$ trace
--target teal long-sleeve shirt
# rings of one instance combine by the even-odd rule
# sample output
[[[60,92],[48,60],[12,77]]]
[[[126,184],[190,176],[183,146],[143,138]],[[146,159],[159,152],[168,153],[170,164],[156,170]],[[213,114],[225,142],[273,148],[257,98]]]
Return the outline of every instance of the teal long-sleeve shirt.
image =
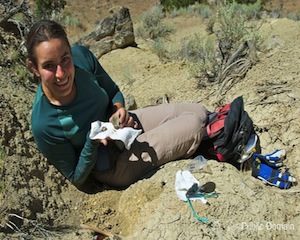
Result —
[[[36,143],[39,149],[48,160],[52,164],[68,179],[75,185],[79,186],[84,183],[94,167],[97,159],[97,148],[99,145],[90,140],[88,136],[92,121],[98,120],[107,122],[112,112],[113,104],[117,102],[124,104],[124,98],[118,87],[101,66],[95,56],[86,48],[82,46],[76,45],[71,48],[75,71],[76,97],[68,106],[56,106],[51,104],[43,92],[41,85],[38,86],[32,110],[31,122],[33,135]]]

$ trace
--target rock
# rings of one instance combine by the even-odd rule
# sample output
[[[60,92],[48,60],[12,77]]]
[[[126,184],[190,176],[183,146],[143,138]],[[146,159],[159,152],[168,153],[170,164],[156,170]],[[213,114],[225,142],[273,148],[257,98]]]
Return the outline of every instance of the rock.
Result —
[[[135,96],[133,96],[129,94],[130,95],[125,96],[125,98],[126,106],[127,110],[133,110],[137,109],[137,106],[136,101],[134,97]]]
[[[27,1],[1,1],[0,4],[0,27],[4,29],[7,32],[13,33],[15,37],[16,37],[23,40],[25,34],[29,27],[32,23],[32,19],[33,17]],[[19,16],[22,16],[22,20],[17,20],[21,17]],[[18,18],[14,17],[18,14]]]
[[[169,96],[166,94],[162,95],[164,96],[159,97],[154,100],[153,99],[154,105],[165,104],[170,102],[169,100]]]
[[[78,43],[89,47],[92,52],[99,58],[103,55],[115,49],[120,48],[124,48],[130,46],[136,47],[133,25],[130,14],[129,9],[124,7],[117,7],[110,10],[111,15],[105,18],[99,22],[94,31],[79,40]]]

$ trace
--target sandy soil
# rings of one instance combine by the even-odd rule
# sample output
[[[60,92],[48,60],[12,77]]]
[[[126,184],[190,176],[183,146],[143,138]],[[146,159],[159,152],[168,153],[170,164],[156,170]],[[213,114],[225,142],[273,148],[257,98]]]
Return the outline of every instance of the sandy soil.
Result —
[[[135,239],[203,239],[230,239],[234,238],[245,239],[280,239],[284,237],[296,239],[300,236],[299,227],[300,222],[297,213],[299,209],[299,186],[287,191],[283,191],[264,185],[259,181],[250,176],[250,172],[240,172],[230,165],[214,162],[208,162],[212,170],[212,175],[201,173],[196,175],[201,182],[214,181],[217,185],[217,190],[221,193],[219,198],[211,200],[209,207],[201,205],[197,206],[198,211],[212,219],[212,226],[200,225],[194,221],[184,203],[178,200],[174,191],[174,179],[176,171],[185,168],[185,161],[168,164],[153,177],[139,182],[123,193],[118,204],[117,212],[121,218],[126,218],[120,222],[127,227],[120,232]],[[258,129],[261,140],[262,151],[266,153],[278,149],[286,149],[288,153],[286,163],[297,178],[300,173],[298,161],[299,157],[299,123],[298,119],[299,109],[298,61],[299,50],[294,48],[299,40],[299,23],[284,19],[267,19],[261,28],[261,34],[264,40],[262,52],[259,53],[259,62],[248,73],[245,79],[238,83],[227,93],[225,98],[229,101],[239,95],[243,95],[245,100],[246,108]],[[200,101],[213,109],[214,95],[208,95],[213,89],[196,89],[196,80],[190,77],[186,68],[178,63],[170,63],[162,64],[145,46],[138,49],[127,49],[114,51],[102,57],[101,62],[114,79],[119,82],[125,93],[134,95],[139,106],[144,106],[153,102],[153,98],[157,98],[165,93],[171,96],[171,102],[194,101]],[[179,18],[173,21],[181,24],[185,22],[187,26],[181,26],[185,33],[191,34],[202,29],[195,29],[188,19]],[[284,226],[291,229],[268,229]],[[161,182],[167,183],[161,188]],[[157,191],[156,195],[151,191]]]

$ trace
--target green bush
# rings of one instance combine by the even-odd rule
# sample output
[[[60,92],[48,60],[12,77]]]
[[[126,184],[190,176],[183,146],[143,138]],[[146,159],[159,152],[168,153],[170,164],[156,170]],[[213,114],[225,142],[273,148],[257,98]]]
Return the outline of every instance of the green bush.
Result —
[[[199,77],[204,74],[215,75],[215,70],[216,72],[215,66],[217,65],[215,57],[215,40],[211,37],[204,37],[198,34],[194,34],[193,36],[187,39],[184,39],[181,45],[181,48],[178,53],[178,57],[183,60],[187,60],[189,64],[191,72],[193,76]]]
[[[216,33],[205,37],[199,35],[195,35],[190,38],[185,40],[181,45],[181,48],[178,54],[179,58],[187,61],[193,76],[201,78],[205,77],[210,81],[222,80],[219,76],[226,77],[226,74],[234,71],[234,63],[227,72],[222,71],[227,68],[228,59],[232,60],[232,64],[240,58],[248,58],[247,53],[245,52],[234,55],[243,43],[250,41],[255,47],[258,45],[259,39],[258,32],[254,26],[252,26],[244,12],[239,10],[242,5],[235,2],[223,5],[220,5],[215,16],[208,18],[214,20],[214,23],[210,25],[211,30],[210,33]]]
[[[228,1],[225,0],[225,2],[230,3],[236,2],[242,4],[253,4],[258,0],[226,0]]]
[[[260,12],[262,8],[262,5],[261,0],[257,0],[257,1],[253,3],[249,3],[247,4],[243,3],[233,2],[233,6],[236,13],[240,14],[246,18],[247,19],[254,19],[259,18]]]
[[[153,52],[158,56],[161,61],[169,60],[170,58],[170,54],[171,54],[167,49],[165,42],[161,39],[158,39],[153,42],[151,47],[152,51]]]
[[[0,149],[0,169],[1,169],[3,162],[3,161],[5,154],[3,149],[2,148],[1,146]]]
[[[174,17],[186,15],[187,15],[191,14],[189,13],[187,8],[180,8],[178,9],[174,9],[170,10],[170,17],[174,18]]]
[[[189,6],[188,9],[195,14],[196,14],[204,18],[209,18],[213,15],[213,11],[209,5],[196,3],[196,4]]]
[[[300,12],[296,13],[297,12],[292,12],[287,14],[287,18],[295,21],[299,21],[300,19]]]
[[[14,70],[15,74],[19,77],[17,78],[23,81],[27,81],[26,80],[31,77],[30,76],[29,72],[25,66],[20,64],[18,64],[14,66]]]
[[[35,0],[35,14],[38,19],[47,19],[45,18],[51,19],[55,18],[56,15],[65,7],[66,3],[66,1],[64,0]]]
[[[162,19],[164,18],[164,14],[162,10],[162,7],[158,6],[156,6],[151,9],[143,14],[141,18],[141,24],[136,30],[136,35],[141,37],[145,39],[156,39],[168,36],[168,35],[174,31],[171,27],[163,23]]]
[[[61,21],[65,27],[66,26],[77,27],[83,28],[81,23],[80,22],[78,18],[74,17],[70,14],[64,14],[62,17]]]
[[[237,44],[238,45],[239,43],[247,33],[246,26],[245,28],[246,18],[240,13],[236,13],[237,3],[235,2],[231,3],[233,4],[228,4],[220,7],[218,12],[217,15],[216,22],[217,20],[217,31],[216,31],[218,39],[222,41],[226,41],[227,45],[231,47]]]
[[[209,5],[196,3],[194,5],[190,5],[186,7],[182,7],[178,9],[174,9],[170,11],[170,16],[173,17],[179,16],[182,15],[191,15],[200,16],[203,18],[208,18],[212,16],[213,15],[213,11]]]
[[[202,1],[198,0],[160,0],[160,4],[164,7],[165,10],[169,11],[175,9],[183,8],[196,3],[196,2],[200,3]]]
[[[257,34],[256,27],[248,21],[246,16],[243,11],[239,11],[236,9],[241,9],[240,7],[241,5],[234,1],[234,2],[220,7],[216,19],[217,27],[216,34],[219,41],[224,45],[225,44],[229,50],[235,48],[240,45],[242,41],[250,40],[256,42],[259,38]]]
[[[1,175],[0,182],[0,192],[2,192],[3,188],[3,181],[2,183],[3,179],[2,176],[4,168],[4,161],[5,155],[4,151],[1,147],[0,145],[0,177]]]

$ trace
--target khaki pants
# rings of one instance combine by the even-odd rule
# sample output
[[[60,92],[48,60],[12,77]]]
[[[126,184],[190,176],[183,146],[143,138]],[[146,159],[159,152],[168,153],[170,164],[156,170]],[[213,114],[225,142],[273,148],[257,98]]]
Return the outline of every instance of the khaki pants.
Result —
[[[139,128],[143,129],[143,133],[137,137],[132,145],[130,150],[124,150],[121,152],[114,152],[114,156],[110,156],[110,160],[115,162],[112,169],[100,172],[94,173],[94,177],[102,183],[117,187],[127,186],[144,177],[151,171],[164,164],[170,161],[190,157],[196,151],[200,144],[204,133],[204,129],[207,119],[207,110],[201,104],[191,103],[184,103],[182,104],[165,104],[143,108],[131,112],[131,114],[139,124]]]

